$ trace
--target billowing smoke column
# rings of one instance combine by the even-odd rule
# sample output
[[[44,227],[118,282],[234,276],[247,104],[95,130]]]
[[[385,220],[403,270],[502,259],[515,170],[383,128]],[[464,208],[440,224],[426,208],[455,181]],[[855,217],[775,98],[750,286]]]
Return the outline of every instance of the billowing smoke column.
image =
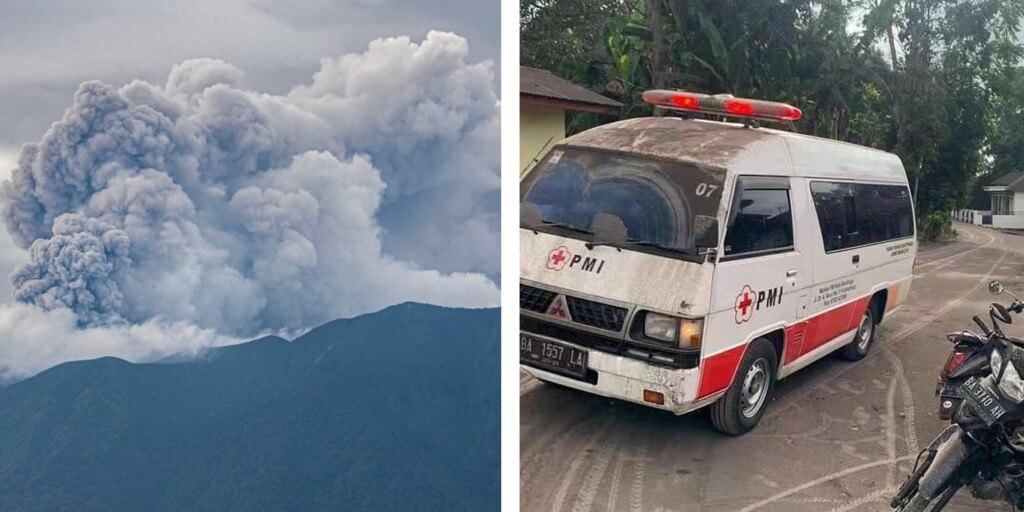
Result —
[[[174,67],[164,87],[136,81],[118,89],[99,82],[82,83],[63,119],[53,124],[39,143],[25,146],[11,179],[0,188],[3,221],[15,242],[30,251],[31,261],[11,274],[16,300],[47,310],[71,309],[79,327],[135,326],[156,320],[241,336],[268,330],[297,329],[407,300],[462,306],[497,305],[499,293],[491,278],[498,273],[498,106],[489,63],[467,64],[468,44],[454,34],[433,32],[419,45],[402,38],[374,41],[365,53],[324,60],[311,82],[278,96],[244,89],[241,70],[211,58],[195,60]]]

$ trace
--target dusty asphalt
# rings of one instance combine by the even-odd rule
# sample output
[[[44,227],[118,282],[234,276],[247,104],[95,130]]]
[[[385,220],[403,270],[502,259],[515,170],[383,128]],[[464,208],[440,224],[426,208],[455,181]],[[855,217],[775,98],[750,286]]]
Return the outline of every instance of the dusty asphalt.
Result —
[[[853,364],[829,356],[781,382],[765,418],[755,431],[736,439],[716,434],[703,411],[682,417],[549,385],[520,373],[520,490],[522,510],[529,511],[809,511],[888,511],[888,498],[912,467],[913,456],[947,425],[936,417],[937,400],[933,395],[937,374],[948,353],[947,332],[973,327],[972,314],[984,314],[991,300],[1009,301],[1006,295],[993,299],[985,285],[991,279],[1001,279],[1011,291],[1024,295],[1024,237],[957,223],[958,241],[924,246],[919,252],[911,298],[881,329],[869,358]],[[1009,506],[981,503],[961,495],[947,511],[1009,510]],[[1024,338],[1024,320],[1006,328],[1007,332]]]

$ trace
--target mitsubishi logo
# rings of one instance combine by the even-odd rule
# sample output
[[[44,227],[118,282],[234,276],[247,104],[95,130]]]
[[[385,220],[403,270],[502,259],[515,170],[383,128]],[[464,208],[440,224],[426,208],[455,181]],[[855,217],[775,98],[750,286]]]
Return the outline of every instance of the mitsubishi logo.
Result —
[[[571,317],[569,313],[565,297],[564,295],[558,294],[546,311],[547,315],[556,317],[562,319],[571,321]]]

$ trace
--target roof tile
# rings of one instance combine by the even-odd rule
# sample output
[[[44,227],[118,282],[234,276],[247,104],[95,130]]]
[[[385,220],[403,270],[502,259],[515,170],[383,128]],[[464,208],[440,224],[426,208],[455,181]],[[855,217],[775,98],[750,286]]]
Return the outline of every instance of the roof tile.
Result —
[[[530,67],[520,66],[520,93],[524,95],[530,95],[556,99],[566,101],[583,103],[618,108],[622,107],[621,103],[596,93],[574,83],[559,77],[548,71]]]

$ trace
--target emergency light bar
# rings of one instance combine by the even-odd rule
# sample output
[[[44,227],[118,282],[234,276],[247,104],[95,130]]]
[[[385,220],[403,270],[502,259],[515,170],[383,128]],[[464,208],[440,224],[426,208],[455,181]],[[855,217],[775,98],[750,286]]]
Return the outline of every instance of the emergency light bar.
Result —
[[[802,116],[801,110],[788,104],[767,101],[737,98],[726,95],[718,96],[680,91],[662,90],[650,90],[643,93],[642,97],[643,101],[654,106],[670,109],[777,121],[798,121]]]

